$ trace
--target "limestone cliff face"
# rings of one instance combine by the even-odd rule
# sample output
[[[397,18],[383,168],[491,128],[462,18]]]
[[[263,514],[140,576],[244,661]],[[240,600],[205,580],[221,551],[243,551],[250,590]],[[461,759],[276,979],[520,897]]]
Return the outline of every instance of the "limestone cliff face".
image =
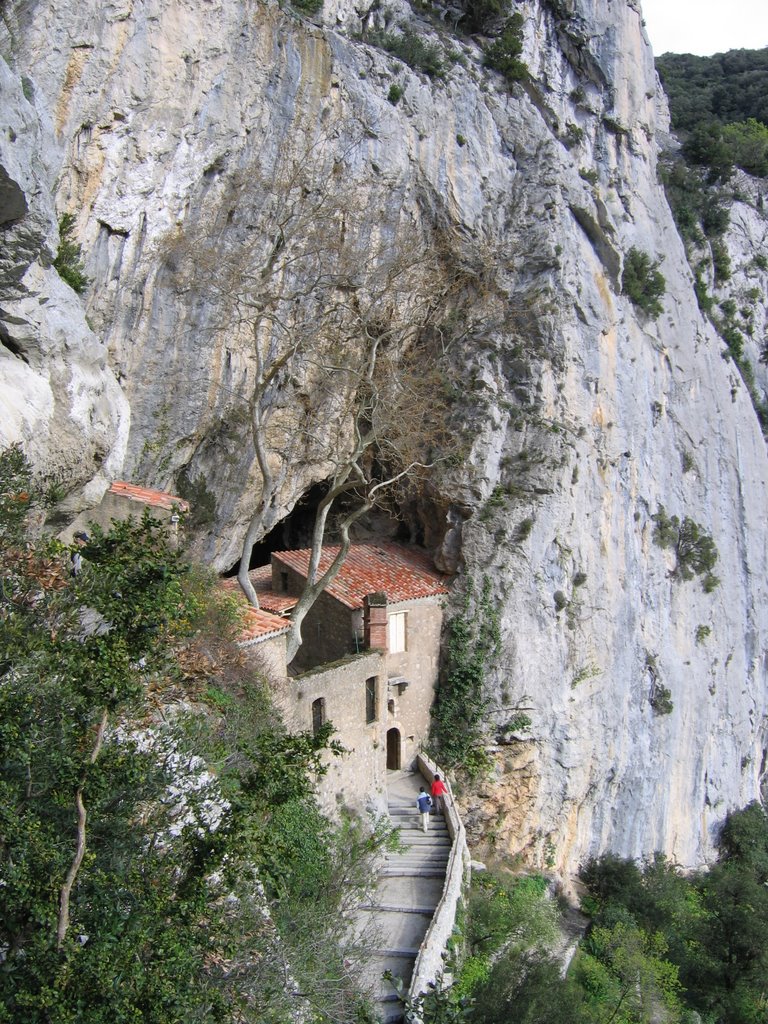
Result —
[[[105,347],[89,327],[82,302],[51,266],[59,242],[53,195],[57,154],[45,104],[38,99],[31,80],[20,81],[0,58],[0,93],[5,117],[0,139],[0,230],[3,234],[0,266],[0,444],[21,441],[33,463],[55,478],[67,479],[72,487],[65,504],[70,512],[94,505],[122,465],[128,433],[129,408],[106,359]]]
[[[254,368],[249,336],[235,305],[239,283],[261,272],[277,220],[275,200],[289,167],[306,167],[309,153],[335,154],[343,182],[332,187],[350,212],[346,230],[373,245],[408,234],[442,239],[444,272],[459,268],[472,283],[473,329],[455,355],[463,386],[459,401],[469,440],[463,465],[436,474],[430,495],[412,510],[442,565],[491,579],[502,617],[503,653],[489,680],[500,726],[510,703],[530,706],[531,733],[497,748],[497,773],[481,811],[469,811],[476,838],[567,873],[588,855],[608,848],[634,857],[660,849],[687,866],[712,855],[714,831],[727,811],[759,795],[767,745],[766,509],[767,451],[748,395],[696,305],[691,272],[656,175],[657,132],[668,127],[638,4],[616,0],[523,3],[526,59],[534,82],[510,89],[482,66],[479,46],[417,18],[405,3],[384,3],[374,12],[332,0],[312,25],[268,3],[200,0],[11,5],[3,48],[13,70],[30,78],[56,145],[49,150],[58,208],[76,213],[90,278],[87,312],[131,407],[130,433],[119,473],[160,487],[201,480],[216,509],[198,547],[221,566],[231,564],[258,494],[258,477],[233,395],[246,393]],[[700,579],[675,579],[673,555],[654,542],[654,516],[661,509],[696,522],[717,543],[719,587],[705,594]],[[457,58],[442,81],[433,81],[354,37],[363,29],[407,23]],[[623,262],[632,247],[662,258],[667,288],[662,316],[649,320],[619,293]],[[307,443],[296,448],[279,500],[284,512],[329,471]],[[330,423],[338,412],[306,382],[295,383],[281,409],[283,427],[302,407]],[[393,82],[404,90],[397,106],[387,100]],[[296,298],[310,321],[315,298]]]

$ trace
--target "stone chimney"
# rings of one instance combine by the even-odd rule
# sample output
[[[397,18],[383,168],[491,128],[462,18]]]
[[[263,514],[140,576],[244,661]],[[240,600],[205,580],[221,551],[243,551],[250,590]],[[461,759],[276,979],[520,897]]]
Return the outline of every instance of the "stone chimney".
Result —
[[[369,649],[376,649],[387,650],[387,595],[382,592],[376,592],[365,596],[364,601],[364,648]]]

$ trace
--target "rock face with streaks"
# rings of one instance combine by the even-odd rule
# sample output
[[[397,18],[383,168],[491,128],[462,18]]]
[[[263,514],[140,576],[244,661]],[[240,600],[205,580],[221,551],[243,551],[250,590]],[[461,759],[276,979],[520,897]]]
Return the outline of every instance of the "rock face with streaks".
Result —
[[[52,267],[59,241],[52,189],[59,159],[45,105],[36,95],[33,83],[26,77],[22,82],[0,59],[0,88],[5,116],[0,141],[0,230],[3,234],[0,267],[0,443],[22,442],[32,462],[54,478],[68,479],[71,488],[63,512],[94,506],[123,463],[128,432],[129,407],[107,362],[104,345],[88,326],[82,302]]]
[[[768,459],[752,402],[718,336],[699,313],[688,263],[656,174],[657,134],[669,127],[638,5],[634,0],[529,0],[521,5],[531,82],[509,86],[484,66],[478,42],[450,33],[451,17],[427,22],[398,0],[371,7],[332,0],[312,23],[257,0],[126,0],[9,4],[1,48],[11,69],[34,89],[34,112],[8,74],[2,82],[31,126],[30,179],[2,160],[17,264],[26,258],[24,233],[38,232],[26,268],[14,282],[16,310],[3,306],[3,358],[42,410],[33,421],[18,414],[8,437],[42,434],[33,453],[56,467],[62,432],[69,430],[117,476],[176,491],[191,482],[210,514],[196,536],[197,549],[221,568],[233,563],[261,486],[242,413],[254,381],[253,312],[245,309],[290,231],[316,232],[320,256],[335,268],[334,290],[362,303],[373,290],[363,258],[343,288],[338,270],[358,252],[403,252],[408,238],[441,255],[430,268],[435,294],[459,277],[470,325],[450,352],[462,386],[452,400],[465,429],[461,464],[435,472],[428,491],[410,504],[408,521],[446,569],[491,582],[502,626],[502,652],[489,677],[493,725],[502,731],[508,705],[530,707],[531,732],[503,739],[482,809],[469,809],[469,837],[493,836],[496,849],[566,873],[601,849],[639,857],[660,848],[686,866],[711,858],[716,828],[727,811],[758,796],[765,769],[768,625],[766,617]],[[313,443],[344,416],[308,373],[277,388],[268,440],[276,466],[285,462],[280,438],[295,437],[278,500],[282,516],[330,469]],[[38,320],[26,331],[51,345],[35,365],[9,324],[34,322],[29,308],[78,312],[78,301],[49,268],[56,241],[49,186],[59,212],[73,212],[91,283],[85,304],[92,329],[54,345],[56,324]],[[675,551],[654,540],[662,509],[714,539],[720,584],[705,590],[701,576],[683,579]],[[286,289],[281,324],[309,324],[330,305],[306,251],[278,284]],[[444,55],[445,75],[432,79],[359,38],[409,25]],[[660,260],[666,283],[662,314],[653,320],[622,294],[622,270],[633,248]],[[731,237],[746,261],[762,222],[756,204],[735,211]],[[755,264],[754,287],[765,304],[766,274]],[[317,425],[314,433],[292,431],[303,415]],[[88,395],[89,426],[74,394]],[[83,367],[90,367],[90,386],[77,391]],[[58,427],[45,401],[65,416]]]

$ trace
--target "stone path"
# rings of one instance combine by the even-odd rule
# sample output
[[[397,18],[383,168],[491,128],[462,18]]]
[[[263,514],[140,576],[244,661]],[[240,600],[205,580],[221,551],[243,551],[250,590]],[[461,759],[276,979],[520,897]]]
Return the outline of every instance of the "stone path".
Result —
[[[423,834],[415,799],[421,785],[428,787],[419,772],[388,772],[388,808],[393,824],[399,827],[404,852],[387,855],[381,868],[375,900],[360,912],[358,922],[359,932],[375,951],[365,969],[363,984],[371,994],[379,1019],[387,1024],[402,1021],[403,1007],[392,984],[382,978],[385,971],[403,980],[403,988],[407,991],[420,945],[431,922],[434,911],[442,895],[451,843],[442,814],[431,814],[429,833]]]

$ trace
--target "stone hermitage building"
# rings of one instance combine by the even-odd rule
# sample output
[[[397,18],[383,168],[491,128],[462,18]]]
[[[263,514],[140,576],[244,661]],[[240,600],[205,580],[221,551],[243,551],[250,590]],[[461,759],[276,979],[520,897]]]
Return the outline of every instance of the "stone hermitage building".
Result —
[[[273,552],[270,564],[251,571],[250,576],[259,597],[260,609],[247,606],[239,644],[269,680],[287,728],[293,731],[316,730],[328,720],[334,725],[334,737],[348,751],[341,757],[325,755],[328,773],[318,781],[318,798],[325,812],[331,815],[343,806],[358,810],[372,808],[383,814],[387,807],[386,771],[410,767],[429,731],[431,709],[437,682],[444,597],[448,592],[448,577],[438,573],[426,552],[414,547],[385,542],[352,545],[339,573],[318,598],[303,621],[301,646],[290,668],[286,664],[286,638],[290,628],[289,617],[303,590],[310,560],[310,549]],[[188,503],[176,495],[116,480],[104,494],[100,506],[76,519],[65,538],[94,522],[108,530],[111,521],[141,516],[145,509],[165,524],[172,543],[176,543],[179,518],[189,511]],[[337,554],[338,546],[325,546],[317,572],[322,575]],[[221,581],[227,591],[243,596],[235,578]]]
[[[436,571],[426,553],[416,548],[387,543],[353,545],[338,574],[319,597],[302,624],[303,643],[289,670],[285,662],[287,619],[301,594],[308,570],[310,550],[273,552],[271,564],[252,570],[251,577],[262,608],[249,608],[240,643],[274,682],[275,696],[290,730],[317,730],[326,720],[334,723],[334,736],[348,751],[343,757],[327,755],[328,773],[319,781],[318,794],[322,808],[331,815],[341,806],[362,810],[369,806],[381,812],[386,808],[386,770],[409,767],[427,736],[438,671],[444,596],[448,593],[447,578]],[[317,572],[322,574],[338,552],[337,546],[326,546]],[[227,580],[226,589],[238,590],[236,580]]]

